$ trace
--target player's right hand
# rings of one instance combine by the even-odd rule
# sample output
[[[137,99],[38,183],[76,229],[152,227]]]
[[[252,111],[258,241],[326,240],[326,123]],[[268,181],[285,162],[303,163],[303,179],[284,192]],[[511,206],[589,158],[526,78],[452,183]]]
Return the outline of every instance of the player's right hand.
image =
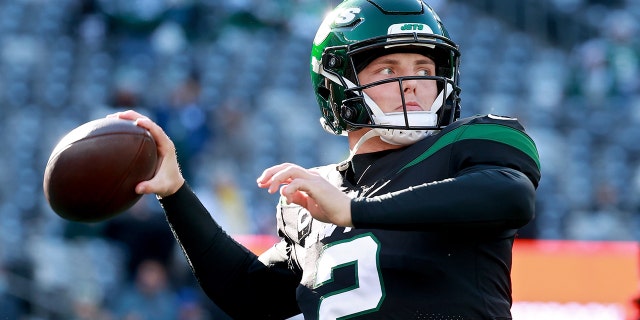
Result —
[[[138,194],[155,194],[159,197],[165,197],[174,194],[183,185],[185,181],[181,173],[177,159],[175,145],[161,127],[147,117],[133,110],[128,110],[123,112],[119,112],[106,116],[134,121],[139,126],[148,130],[154,139],[157,146],[158,158],[158,166],[152,179],[140,182],[135,189]]]
[[[336,186],[330,182],[313,169],[306,169],[297,165],[289,163],[282,163],[265,169],[261,176],[257,179],[258,187],[267,189],[268,193],[274,193],[279,189],[282,196],[286,199],[287,203],[294,203],[303,207],[309,211],[313,218],[323,222],[332,223],[339,226],[348,227],[352,227],[350,204],[351,206],[351,199]]]

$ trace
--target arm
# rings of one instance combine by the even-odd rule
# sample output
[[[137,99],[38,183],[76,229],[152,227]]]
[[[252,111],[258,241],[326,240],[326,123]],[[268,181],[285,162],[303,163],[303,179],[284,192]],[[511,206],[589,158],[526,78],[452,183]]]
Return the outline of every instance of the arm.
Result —
[[[176,239],[183,250],[194,273],[204,291],[218,306],[235,319],[282,319],[299,313],[295,295],[295,291],[300,279],[300,272],[289,267],[285,241],[279,244],[266,252],[259,260],[257,256],[231,238],[214,220],[185,182],[179,168],[174,144],[160,126],[137,112],[129,111],[117,113],[108,116],[136,121],[137,125],[149,130],[156,142],[159,159],[155,175],[152,179],[140,182],[136,187],[136,192],[140,194],[156,194],[165,211],[171,229]]]
[[[295,295],[295,291],[300,279],[299,275],[288,267],[286,257],[279,249],[280,244],[263,254],[259,260],[257,256],[231,238],[211,217],[186,183],[174,194],[159,200],[165,211],[170,226],[204,292],[223,310],[234,319],[283,319],[299,313]],[[268,261],[268,265],[263,264],[260,260]]]
[[[531,181],[522,172],[504,167],[486,167],[471,168],[455,178],[424,184],[400,191],[372,198],[359,198],[351,201],[351,214],[352,222],[355,227],[407,230],[441,230],[449,228],[463,229],[484,228],[517,229],[525,225],[534,217],[535,189]]]

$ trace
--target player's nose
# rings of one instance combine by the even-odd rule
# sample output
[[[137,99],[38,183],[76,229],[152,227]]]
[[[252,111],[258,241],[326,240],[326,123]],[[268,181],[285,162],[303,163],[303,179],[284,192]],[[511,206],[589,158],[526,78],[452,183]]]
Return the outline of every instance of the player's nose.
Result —
[[[419,80],[413,79],[404,79],[402,82],[402,88],[403,92],[407,93],[415,91],[417,86],[417,81]]]

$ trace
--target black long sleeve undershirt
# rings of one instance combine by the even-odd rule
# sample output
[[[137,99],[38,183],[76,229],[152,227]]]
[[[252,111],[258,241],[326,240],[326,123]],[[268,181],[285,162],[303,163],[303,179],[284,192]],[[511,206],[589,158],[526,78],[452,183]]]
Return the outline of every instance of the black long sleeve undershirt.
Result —
[[[206,294],[223,310],[234,319],[283,319],[299,313],[295,297],[295,289],[299,283],[300,277],[287,268],[286,262],[267,266],[258,260],[257,256],[232,238],[217,224],[192,191],[186,182],[175,194],[159,200],[165,211],[169,225],[184,252],[196,278]]]
[[[415,186],[408,189],[376,197],[354,199],[351,203],[352,222],[356,228],[376,228],[402,230],[432,230],[493,228],[504,229],[518,229],[534,218],[535,188],[531,181],[522,173],[516,170],[502,167],[483,167],[473,169],[454,178]]]

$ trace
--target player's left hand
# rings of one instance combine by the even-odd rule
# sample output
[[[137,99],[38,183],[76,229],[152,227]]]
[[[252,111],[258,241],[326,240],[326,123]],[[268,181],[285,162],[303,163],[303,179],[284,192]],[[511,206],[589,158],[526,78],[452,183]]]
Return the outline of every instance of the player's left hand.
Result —
[[[315,219],[326,222],[345,227],[352,227],[350,205],[352,200],[338,188],[332,184],[317,172],[313,170],[304,168],[294,164],[288,163],[284,163],[266,169],[257,180],[259,188],[267,188],[269,193],[274,193],[279,189],[282,196],[285,197],[288,203],[295,203],[307,209]]]

